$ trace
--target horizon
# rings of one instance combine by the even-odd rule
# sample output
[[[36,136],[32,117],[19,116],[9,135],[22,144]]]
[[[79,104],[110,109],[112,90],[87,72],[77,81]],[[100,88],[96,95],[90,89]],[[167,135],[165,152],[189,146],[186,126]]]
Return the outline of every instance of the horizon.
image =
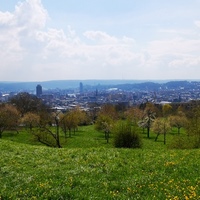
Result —
[[[68,1],[70,0],[60,0],[59,3],[46,0],[18,0],[8,1],[0,0],[0,50],[1,67],[0,81],[19,82],[41,82],[53,80],[136,80],[199,80],[200,68],[200,60],[199,56],[200,48],[200,14],[199,10],[200,4],[200,0],[194,0],[192,3],[186,0],[174,0],[173,2],[152,0],[153,1],[145,0],[138,1],[130,0],[125,1],[119,0],[113,2],[105,0],[98,1],[86,0],[84,2],[80,0]]]
[[[200,79],[51,79],[53,80],[49,79],[51,80],[45,80],[37,81],[39,80],[25,81],[0,81],[1,82],[12,82],[10,83],[17,82],[48,82],[52,81],[50,82],[57,81],[94,81],[92,80],[99,81],[188,81],[199,80],[200,82]]]
[[[148,84],[153,85],[159,85],[161,86],[169,84],[175,84],[175,85],[179,84],[180,87],[184,87],[185,83],[187,85],[193,84],[194,87],[196,87],[196,83],[200,83],[200,81],[198,80],[184,80],[186,79],[178,80],[115,80],[96,80],[98,79],[94,80],[89,79],[91,80],[60,80],[46,81],[40,82],[36,81],[28,82],[1,82],[0,80],[0,94],[1,92],[10,91],[26,91],[31,90],[29,91],[35,90],[37,85],[41,85],[44,90],[58,89],[62,90],[79,88],[81,83],[86,87],[91,87],[95,88],[102,87],[111,87],[109,88],[116,87],[124,87],[131,86],[134,88],[135,86],[139,86],[143,87],[145,83],[147,86]]]
[[[150,79],[118,79],[64,79],[66,80],[62,79],[64,80],[49,80],[39,81],[35,80],[31,81],[0,81],[0,83],[39,83],[37,84],[48,82],[80,82],[89,82],[93,81],[108,82],[143,82],[141,83],[150,82],[173,82],[186,81],[190,82],[191,81],[195,81],[200,82],[200,79],[154,79],[156,80]]]

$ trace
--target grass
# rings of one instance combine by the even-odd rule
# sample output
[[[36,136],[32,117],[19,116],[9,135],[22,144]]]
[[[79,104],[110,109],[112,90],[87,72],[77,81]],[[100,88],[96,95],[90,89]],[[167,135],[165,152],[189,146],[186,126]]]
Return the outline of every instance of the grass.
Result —
[[[0,141],[0,199],[100,199],[169,199],[200,199],[200,176],[200,150],[168,150],[163,144],[161,135],[158,142],[154,142],[153,133],[151,139],[146,139],[144,134],[144,145],[143,149],[117,149],[112,147],[112,142],[107,144],[103,133],[97,132],[93,130],[93,125],[86,127],[81,127],[79,131],[71,138],[63,139],[63,143],[66,148],[59,149],[55,149],[42,146],[33,141],[26,131],[22,131],[17,135],[5,134]],[[172,139],[172,135],[168,135],[168,141]]]
[[[79,127],[78,131],[74,134],[73,132],[71,138],[67,137],[65,140],[64,135],[60,130],[61,142],[63,147],[66,148],[83,148],[98,147],[113,148],[112,133],[108,144],[106,141],[103,133],[95,130],[93,125],[89,126],[85,126]],[[41,144],[34,140],[32,135],[25,129],[21,129],[18,134],[15,132],[7,132],[4,134],[2,139],[19,143],[41,146]],[[143,148],[151,149],[166,148],[166,147],[163,143],[163,135],[160,135],[157,142],[154,142],[155,136],[157,136],[153,133],[150,134],[150,140],[146,138],[146,133],[141,132],[141,136],[144,140],[143,139],[144,143]],[[168,143],[173,139],[173,135],[177,135],[176,129],[172,129],[171,133],[167,136],[167,143]]]

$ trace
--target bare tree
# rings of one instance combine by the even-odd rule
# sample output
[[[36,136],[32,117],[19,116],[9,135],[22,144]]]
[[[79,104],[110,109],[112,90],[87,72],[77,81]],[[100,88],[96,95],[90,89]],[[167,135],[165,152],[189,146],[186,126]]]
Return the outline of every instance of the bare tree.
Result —
[[[48,146],[52,147],[56,147],[61,148],[60,135],[59,129],[60,117],[60,113],[58,112],[54,112],[53,114],[52,112],[49,118],[50,119],[41,119],[40,117],[40,122],[39,122],[37,127],[33,129],[32,130],[31,132],[37,141]]]

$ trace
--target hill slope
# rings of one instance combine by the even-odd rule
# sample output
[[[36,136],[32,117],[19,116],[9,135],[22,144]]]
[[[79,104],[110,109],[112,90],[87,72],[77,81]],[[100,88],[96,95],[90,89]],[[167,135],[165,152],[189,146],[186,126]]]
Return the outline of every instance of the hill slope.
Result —
[[[146,149],[140,150],[119,149],[109,148],[83,148],[61,149],[56,149],[26,145],[4,140],[0,140],[0,199],[94,199],[189,199],[200,199],[200,190],[198,185],[200,185],[200,150],[188,150],[181,151],[177,150],[169,151],[163,149],[151,150]]]

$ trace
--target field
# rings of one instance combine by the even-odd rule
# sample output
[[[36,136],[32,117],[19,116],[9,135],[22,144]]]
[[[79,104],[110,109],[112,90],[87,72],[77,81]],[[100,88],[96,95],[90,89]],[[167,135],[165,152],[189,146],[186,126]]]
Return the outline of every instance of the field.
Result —
[[[119,149],[113,148],[111,140],[107,145],[103,133],[95,132],[92,125],[87,127],[81,127],[77,133],[65,141],[63,137],[62,143],[65,148],[59,149],[48,148],[38,144],[23,130],[17,135],[9,133],[4,135],[0,142],[0,199],[100,199],[177,199],[200,199],[200,150],[170,150],[163,144],[161,135],[158,142],[154,142],[154,136],[150,139],[143,138],[143,149]],[[173,138],[169,135],[168,140]]]

